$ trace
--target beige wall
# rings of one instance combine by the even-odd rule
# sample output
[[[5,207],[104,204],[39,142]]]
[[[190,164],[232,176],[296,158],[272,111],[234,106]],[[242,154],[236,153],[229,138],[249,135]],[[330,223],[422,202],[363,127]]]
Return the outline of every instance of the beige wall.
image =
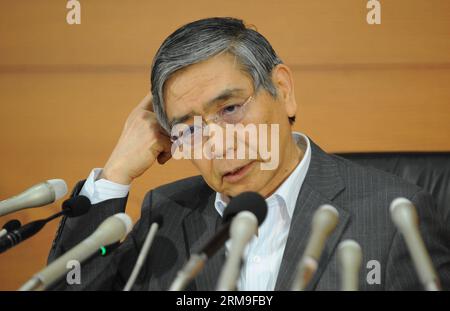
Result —
[[[299,107],[295,129],[305,132],[328,151],[450,151],[450,0],[408,0],[382,1],[382,24],[374,26],[366,23],[365,0],[356,0],[226,1],[154,1],[142,0],[126,1],[110,0],[82,1],[82,24],[74,26],[66,24],[65,1],[14,1],[0,0],[0,144],[0,198],[11,196],[33,184],[51,178],[64,178],[70,186],[87,175],[92,167],[102,167],[112,149],[128,113],[149,89],[149,66],[153,56],[163,39],[179,26],[192,20],[212,16],[236,16],[257,27],[269,40],[282,58],[294,71],[296,95]],[[44,265],[57,223],[51,223],[37,236],[0,256],[0,290],[13,290]],[[156,165],[133,185],[127,209],[134,219],[138,217],[141,200],[148,189],[196,173],[191,165],[173,160],[163,167]],[[0,225],[13,218],[26,222],[47,216],[59,210],[59,203],[50,206],[2,217]]]

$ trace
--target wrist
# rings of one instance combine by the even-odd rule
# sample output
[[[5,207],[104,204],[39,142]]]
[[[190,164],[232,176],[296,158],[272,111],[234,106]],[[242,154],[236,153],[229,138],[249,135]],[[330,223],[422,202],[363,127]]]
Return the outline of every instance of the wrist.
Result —
[[[105,179],[112,182],[119,184],[126,185],[130,185],[132,181],[132,177],[131,179],[130,177],[120,173],[108,167],[105,167],[102,171],[99,177],[99,179]]]

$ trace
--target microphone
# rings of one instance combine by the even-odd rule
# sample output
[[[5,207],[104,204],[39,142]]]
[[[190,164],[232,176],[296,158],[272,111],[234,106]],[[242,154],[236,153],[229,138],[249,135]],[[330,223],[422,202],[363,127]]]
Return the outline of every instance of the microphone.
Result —
[[[39,290],[44,290],[46,289],[57,281],[67,273],[66,263],[72,260],[76,260],[81,263],[88,259],[91,256],[97,253],[102,246],[113,244],[123,239],[130,231],[132,227],[132,222],[130,217],[124,213],[117,213],[103,221],[97,229],[88,237],[76,246],[54,261],[45,268],[36,274],[18,290],[20,291]]]
[[[234,290],[238,279],[241,265],[241,263],[245,248],[254,235],[256,235],[259,227],[265,219],[267,212],[267,205],[264,199],[259,195],[258,205],[255,205],[256,213],[247,210],[240,212],[232,219],[229,232],[231,244],[225,265],[221,272],[216,288],[220,291],[229,290]]]
[[[64,215],[70,218],[75,217],[77,217],[86,214],[90,209],[92,205],[90,201],[87,197],[82,195],[78,195],[70,198],[64,201],[62,205],[62,211],[57,214],[56,214],[52,217]]]
[[[414,206],[407,198],[398,198],[393,200],[390,206],[391,217],[394,223],[403,236],[413,261],[417,273],[421,282],[426,290],[431,291],[436,291],[441,290],[440,282],[430,257],[427,251],[419,230],[418,221],[418,216]]]
[[[163,217],[159,214],[154,217],[147,235],[142,248],[139,254],[138,258],[130,276],[123,290],[124,291],[130,291],[130,290],[134,284],[145,261],[153,241],[155,237],[157,232],[163,223]]]
[[[258,220],[256,215],[248,211],[244,211],[237,214],[231,223],[230,230],[231,245],[227,259],[219,277],[217,287],[217,291],[234,290],[236,285],[240,270],[242,258],[245,248],[253,236],[257,234],[258,228]]]
[[[292,290],[297,291],[304,290],[314,275],[318,267],[318,263],[328,238],[337,226],[339,215],[338,211],[331,205],[326,204],[320,206],[314,214],[312,221],[312,228],[306,249],[298,265],[296,278],[293,283]]]
[[[64,180],[60,179],[51,179],[33,186],[20,194],[0,202],[0,217],[23,209],[43,206],[55,202],[67,194],[67,186]]]
[[[63,204],[63,210],[47,218],[34,221],[8,233],[0,239],[0,253],[2,253],[23,241],[31,237],[37,233],[49,222],[54,219],[63,215],[70,217],[77,217],[86,213],[87,213],[91,206],[91,204],[88,198],[84,196],[78,196],[66,200]]]
[[[7,233],[17,229],[21,226],[21,222],[19,220],[15,219],[9,221],[4,225],[2,230],[0,230],[0,238],[7,234]]]
[[[356,241],[352,240],[345,240],[339,244],[337,252],[337,256],[340,268],[341,274],[341,289],[344,291],[357,291],[359,287],[359,276],[362,260],[362,251],[360,245]]]
[[[263,197],[257,193],[253,192],[243,192],[232,199],[226,208],[223,215],[222,221],[222,225],[213,237],[203,246],[199,252],[191,255],[188,262],[184,266],[178,273],[169,290],[174,291],[181,291],[198,275],[203,268],[207,260],[213,256],[225,243],[229,239],[230,233],[230,227],[232,218],[242,211],[249,211],[256,215],[259,220],[259,223],[262,223],[266,216],[267,212],[267,205]]]

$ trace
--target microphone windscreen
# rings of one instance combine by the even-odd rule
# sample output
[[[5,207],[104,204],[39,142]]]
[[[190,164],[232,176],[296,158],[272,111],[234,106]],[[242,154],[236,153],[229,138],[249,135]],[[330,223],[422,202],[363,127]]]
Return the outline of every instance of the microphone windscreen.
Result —
[[[402,197],[400,197],[393,200],[390,206],[391,217],[395,225],[399,227],[401,230],[409,225],[414,225],[415,227],[418,223],[418,216],[414,206],[411,201]]]
[[[114,217],[121,220],[122,223],[125,227],[126,231],[125,235],[129,233],[131,230],[133,226],[131,218],[125,213],[118,213],[112,216],[113,217]]]
[[[63,202],[62,207],[64,214],[65,215],[69,217],[77,217],[86,214],[89,210],[91,206],[91,203],[89,199],[85,196],[77,196],[70,198]]]
[[[153,216],[152,219],[151,223],[154,224],[152,223],[157,223],[160,229],[162,227],[163,223],[163,216],[161,214],[157,214]]]
[[[61,179],[50,179],[52,180],[47,180],[47,183],[51,186],[53,190],[55,195],[55,199],[54,200],[56,201],[63,197],[67,194],[68,190],[67,185],[65,181]]]
[[[224,212],[223,219],[223,223],[227,223],[236,215],[240,212],[245,211],[252,212],[256,216],[258,221],[258,225],[262,224],[267,214],[267,204],[264,198],[259,194],[255,192],[243,192],[232,199],[226,208]]]
[[[7,232],[10,232],[19,228],[20,228],[21,224],[22,223],[18,220],[14,219],[9,221],[3,226],[3,229],[6,229]]]

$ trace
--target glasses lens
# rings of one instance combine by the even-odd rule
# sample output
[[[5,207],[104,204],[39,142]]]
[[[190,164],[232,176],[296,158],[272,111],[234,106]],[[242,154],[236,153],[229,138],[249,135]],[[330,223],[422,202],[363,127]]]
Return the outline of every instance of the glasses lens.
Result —
[[[223,111],[219,118],[221,122],[220,121],[221,125],[226,123],[230,124],[234,124],[238,123],[243,120],[246,114],[247,109],[247,105],[252,99],[252,97],[250,97],[243,103],[230,106],[227,107],[225,111]]]

